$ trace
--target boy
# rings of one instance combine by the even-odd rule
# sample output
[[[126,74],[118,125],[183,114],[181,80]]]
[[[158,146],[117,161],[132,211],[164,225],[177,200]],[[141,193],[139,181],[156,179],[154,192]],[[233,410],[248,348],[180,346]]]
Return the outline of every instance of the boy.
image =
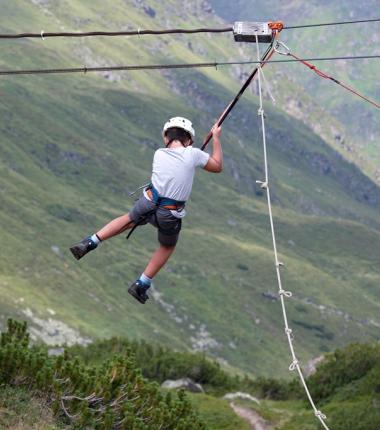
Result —
[[[96,233],[84,239],[70,248],[73,255],[78,260],[90,251],[96,248],[100,242],[108,239],[136,226],[150,223],[158,229],[158,240],[160,245],[153,255],[141,276],[129,287],[128,292],[143,305],[148,298],[147,292],[153,278],[166,263],[174,251],[180,232],[182,219],[185,215],[185,205],[190,195],[196,167],[201,167],[210,172],[218,173],[222,171],[223,165],[223,157],[220,140],[221,128],[216,123],[212,129],[213,141],[212,155],[192,147],[195,134],[192,124],[187,118],[176,117],[170,119],[163,127],[163,139],[165,147],[157,150],[154,154],[151,183],[144,191],[144,195],[137,201],[130,212],[113,220]]]

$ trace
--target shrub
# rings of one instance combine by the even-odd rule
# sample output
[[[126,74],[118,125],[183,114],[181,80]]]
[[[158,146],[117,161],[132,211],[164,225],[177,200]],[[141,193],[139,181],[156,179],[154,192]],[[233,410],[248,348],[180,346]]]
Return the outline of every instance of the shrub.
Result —
[[[9,319],[7,332],[1,334],[0,351],[0,384],[15,386],[25,386],[39,391],[47,396],[55,413],[63,416],[77,428],[106,429],[151,430],[159,429],[172,430],[189,430],[204,429],[203,423],[199,421],[184,393],[162,395],[157,384],[144,379],[131,354],[116,355],[97,366],[87,366],[77,357],[72,357],[67,353],[58,357],[49,357],[44,347],[29,347],[29,338],[26,325]]]
[[[224,371],[218,363],[210,360],[202,353],[180,352],[174,351],[159,345],[152,345],[142,341],[128,341],[124,339],[113,338],[106,340],[101,340],[97,341],[85,348],[78,346],[73,347],[69,349],[70,353],[79,356],[87,363],[98,363],[108,357],[110,353],[133,354],[137,363],[141,370],[144,377],[161,383],[168,379],[176,379],[187,377],[198,383],[202,384],[207,391],[218,392],[224,392],[239,388],[242,382],[240,378],[231,375]]]
[[[339,389],[352,382],[358,380],[363,377],[373,369],[376,364],[380,362],[380,344],[371,345],[367,344],[353,344],[343,350],[338,350],[327,356],[325,361],[318,367],[317,372],[308,379],[308,383],[313,397],[316,402],[327,399],[336,393]]]

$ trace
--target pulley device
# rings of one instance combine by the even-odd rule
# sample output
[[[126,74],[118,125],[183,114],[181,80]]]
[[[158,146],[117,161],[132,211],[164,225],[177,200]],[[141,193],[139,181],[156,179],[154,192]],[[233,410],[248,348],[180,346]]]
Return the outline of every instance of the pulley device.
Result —
[[[283,28],[283,22],[270,22],[266,23],[254,22],[235,22],[233,29],[235,41],[240,42],[256,42],[256,38],[259,43],[271,43],[260,60],[260,64],[253,71],[241,88],[239,92],[225,109],[216,124],[220,127],[224,121],[237,103],[257,74],[260,66],[263,67],[270,58],[271,58],[275,51],[275,43],[280,32]],[[212,133],[211,130],[205,138],[201,149],[204,150],[212,137]]]
[[[273,36],[273,32],[268,23],[256,22],[235,22],[233,29],[234,38],[236,42],[256,42],[256,35],[257,35],[259,43],[271,43]]]

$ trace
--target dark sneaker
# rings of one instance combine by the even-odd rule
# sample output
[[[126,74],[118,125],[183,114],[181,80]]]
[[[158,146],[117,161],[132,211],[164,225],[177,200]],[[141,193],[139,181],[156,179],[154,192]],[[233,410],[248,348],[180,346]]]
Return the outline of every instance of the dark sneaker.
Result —
[[[149,299],[149,297],[146,293],[149,287],[141,282],[140,280],[136,280],[130,287],[127,292],[132,295],[138,301],[143,304]]]
[[[98,245],[94,242],[92,241],[90,236],[78,243],[73,245],[70,249],[74,257],[78,260],[80,259],[89,252],[95,249]]]

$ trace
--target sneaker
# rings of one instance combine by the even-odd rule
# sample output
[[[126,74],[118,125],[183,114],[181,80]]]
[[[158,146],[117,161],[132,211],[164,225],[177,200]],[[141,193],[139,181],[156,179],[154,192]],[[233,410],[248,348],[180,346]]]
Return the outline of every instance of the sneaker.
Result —
[[[89,252],[95,249],[98,245],[92,241],[90,236],[78,243],[69,248],[74,257],[78,260],[80,259]]]
[[[127,292],[132,295],[138,301],[143,304],[149,299],[149,296],[147,295],[147,291],[149,287],[148,285],[143,284],[140,280],[136,280],[130,287]]]

